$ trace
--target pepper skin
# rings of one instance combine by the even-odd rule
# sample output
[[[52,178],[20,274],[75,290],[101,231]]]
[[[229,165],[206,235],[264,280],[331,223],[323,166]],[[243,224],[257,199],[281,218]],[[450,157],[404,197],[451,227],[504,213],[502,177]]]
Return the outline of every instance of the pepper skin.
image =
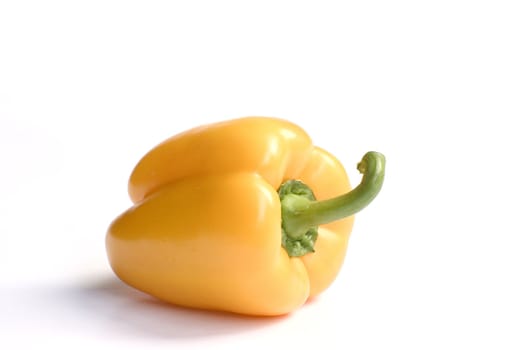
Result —
[[[259,117],[247,117],[199,127],[174,136],[155,147],[140,160],[131,174],[128,189],[134,205],[111,223],[106,238],[107,252],[111,267],[119,278],[131,286],[167,302],[183,306],[253,315],[279,315],[291,312],[326,289],[336,277],[343,263],[355,212],[367,205],[381,188],[384,174],[384,158],[379,153],[371,152],[363,173],[363,191],[351,190],[347,175],[339,161],[326,151],[313,145],[311,139],[300,127],[282,119]],[[301,194],[278,192],[281,185],[292,178],[309,187],[315,196],[308,199]],[[335,198],[351,208],[339,214],[327,200]],[[317,232],[305,235],[305,231],[316,228]],[[317,215],[315,210],[331,212]],[[372,174],[366,184],[367,172]]]

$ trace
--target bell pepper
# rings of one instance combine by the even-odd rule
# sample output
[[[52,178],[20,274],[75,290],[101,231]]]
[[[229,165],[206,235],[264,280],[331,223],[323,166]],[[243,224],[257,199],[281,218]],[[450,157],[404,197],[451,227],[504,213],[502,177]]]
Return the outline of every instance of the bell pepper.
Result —
[[[133,205],[111,223],[106,236],[107,253],[112,269],[121,280],[133,287],[167,302],[182,306],[252,315],[282,315],[293,311],[326,289],[335,279],[343,263],[355,213],[367,206],[379,192],[384,178],[385,158],[378,152],[367,152],[357,167],[363,175],[362,182],[352,191],[344,168],[334,156],[313,144],[306,132],[296,125],[281,119],[261,117],[246,117],[199,127],[173,136],[152,149],[138,163],[130,176],[128,189]]]

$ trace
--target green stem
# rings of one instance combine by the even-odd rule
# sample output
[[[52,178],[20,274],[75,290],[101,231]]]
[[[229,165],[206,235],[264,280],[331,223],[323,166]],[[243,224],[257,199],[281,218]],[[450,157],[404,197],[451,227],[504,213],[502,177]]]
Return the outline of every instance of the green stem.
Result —
[[[368,152],[363,157],[357,168],[363,175],[361,183],[353,190],[340,196],[330,199],[322,201],[311,200],[295,193],[290,193],[281,197],[282,209],[282,224],[283,234],[286,234],[289,239],[295,240],[299,240],[310,230],[320,225],[328,223],[353,215],[366,207],[378,194],[383,184],[385,169],[385,158],[381,153],[375,152]]]

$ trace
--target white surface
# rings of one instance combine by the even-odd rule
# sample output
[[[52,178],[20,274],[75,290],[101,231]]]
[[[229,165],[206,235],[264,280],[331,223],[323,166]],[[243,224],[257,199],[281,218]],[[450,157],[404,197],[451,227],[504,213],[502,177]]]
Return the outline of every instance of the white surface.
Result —
[[[525,13],[521,1],[422,1],[310,2],[268,1],[150,2],[128,1],[52,2],[3,1],[0,5],[0,236],[0,349],[54,348],[58,346],[136,349],[265,348],[270,347],[372,349],[525,349],[525,227],[523,220],[525,189],[523,118],[525,114]],[[369,208],[358,215],[344,268],[335,284],[321,297],[287,318],[253,319],[164,306],[117,282],[107,264],[104,248],[105,230],[112,219],[129,206],[126,189],[128,175],[138,159],[160,140],[194,125],[247,115],[267,115],[287,118],[303,126],[320,145],[336,154],[346,166],[354,183],[360,181],[354,165],[367,150],[379,150],[387,156],[387,175],[383,192]]]

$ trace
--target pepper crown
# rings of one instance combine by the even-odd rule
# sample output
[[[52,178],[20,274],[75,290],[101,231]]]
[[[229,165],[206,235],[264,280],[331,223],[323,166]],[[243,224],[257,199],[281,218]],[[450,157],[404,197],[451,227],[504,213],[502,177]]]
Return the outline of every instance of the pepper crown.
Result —
[[[379,152],[367,152],[357,166],[358,171],[363,175],[361,183],[352,191],[337,197],[321,201],[316,201],[314,194],[307,185],[297,180],[290,180],[285,182],[279,187],[278,191],[281,202],[281,208],[282,222],[281,227],[282,237],[281,244],[290,257],[298,257],[315,251],[314,247],[318,234],[318,226],[348,217],[360,211],[370,204],[380,191],[383,184],[385,171],[385,157]]]

